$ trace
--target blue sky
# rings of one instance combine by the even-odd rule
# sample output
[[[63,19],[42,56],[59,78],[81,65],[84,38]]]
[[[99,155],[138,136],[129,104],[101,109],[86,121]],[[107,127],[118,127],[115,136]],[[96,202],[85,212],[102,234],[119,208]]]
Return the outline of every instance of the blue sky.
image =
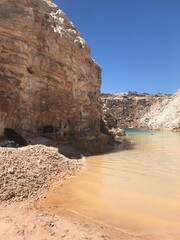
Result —
[[[180,0],[88,0],[53,0],[64,11],[80,32],[90,47],[92,52],[92,56],[103,69],[102,80],[102,92],[122,92],[133,91],[154,93],[158,92],[169,93],[174,93],[180,86]]]

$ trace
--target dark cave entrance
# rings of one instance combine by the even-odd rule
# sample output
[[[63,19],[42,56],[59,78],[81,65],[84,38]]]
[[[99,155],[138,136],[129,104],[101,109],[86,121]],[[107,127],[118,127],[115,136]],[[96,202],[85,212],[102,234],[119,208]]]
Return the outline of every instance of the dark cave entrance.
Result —
[[[10,128],[4,128],[4,135],[5,139],[7,139],[9,141],[15,142],[13,143],[16,144],[20,146],[27,146],[27,141],[19,134],[14,130]]]

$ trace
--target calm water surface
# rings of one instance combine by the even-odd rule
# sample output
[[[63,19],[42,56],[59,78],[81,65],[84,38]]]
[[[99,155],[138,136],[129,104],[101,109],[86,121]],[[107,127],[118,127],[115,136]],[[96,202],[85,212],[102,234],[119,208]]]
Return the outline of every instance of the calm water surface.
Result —
[[[128,231],[159,232],[180,232],[180,134],[168,132],[155,132],[129,129],[127,138],[130,142],[125,150],[99,156],[91,157],[87,158],[87,170],[76,177],[66,182],[63,188],[58,189],[53,193],[49,193],[46,200],[46,205],[62,208],[76,212],[81,215],[86,216],[98,221],[115,226]]]

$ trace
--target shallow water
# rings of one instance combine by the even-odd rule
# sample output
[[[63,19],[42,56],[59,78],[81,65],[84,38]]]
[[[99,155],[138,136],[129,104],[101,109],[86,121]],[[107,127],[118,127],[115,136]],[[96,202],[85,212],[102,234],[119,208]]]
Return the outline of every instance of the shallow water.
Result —
[[[71,179],[64,184],[63,188],[59,188],[54,192],[48,194],[45,202],[46,206],[49,206],[73,211],[79,214],[125,230],[130,232],[163,233],[169,233],[180,232],[180,133],[163,132],[141,131],[133,129],[129,129],[127,138],[130,143],[126,146],[124,151],[118,151],[108,154],[87,158],[87,170],[76,177]]]

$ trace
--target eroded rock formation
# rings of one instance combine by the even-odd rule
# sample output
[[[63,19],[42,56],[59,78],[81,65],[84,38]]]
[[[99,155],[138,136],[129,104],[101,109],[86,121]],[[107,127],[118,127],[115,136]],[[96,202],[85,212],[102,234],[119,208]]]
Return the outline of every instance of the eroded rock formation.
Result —
[[[100,132],[100,119],[101,115],[100,110],[99,98],[101,82],[101,68],[90,58],[90,50],[83,38],[66,16],[57,6],[50,1],[46,0],[1,0],[0,3],[0,136],[3,135],[4,128],[10,128],[23,135],[23,137],[36,136],[40,134],[47,134],[53,138],[58,138],[62,140],[81,142],[87,148],[87,143],[84,138],[91,142],[98,140],[98,143],[108,142]],[[100,145],[102,152],[104,147]]]
[[[101,127],[101,131],[110,137],[109,142],[110,145],[114,145],[114,140],[117,141],[121,140],[121,137],[126,135],[124,129],[120,128],[117,120],[114,114],[111,110],[110,108],[105,107],[105,105],[103,105],[102,112]]]

